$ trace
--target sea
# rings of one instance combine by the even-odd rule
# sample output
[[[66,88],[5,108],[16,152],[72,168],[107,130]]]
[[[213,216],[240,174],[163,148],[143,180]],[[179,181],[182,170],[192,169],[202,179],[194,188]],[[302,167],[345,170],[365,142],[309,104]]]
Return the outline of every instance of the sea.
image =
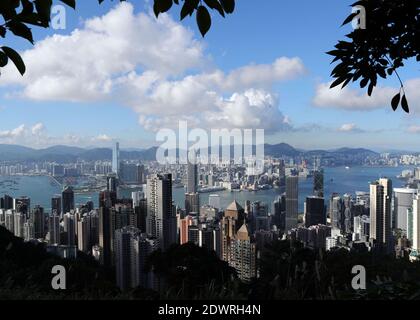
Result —
[[[396,178],[404,170],[412,170],[414,167],[368,167],[362,166],[348,168],[344,167],[330,167],[324,168],[324,192],[327,200],[333,192],[334,193],[345,194],[345,193],[354,194],[358,191],[369,192],[369,183],[382,177],[386,177],[392,179],[394,187],[403,187],[404,181]],[[51,207],[51,200],[52,196],[61,193],[62,187],[51,178],[47,176],[0,176],[0,196],[7,194],[13,197],[26,196],[31,197],[31,208],[35,205],[41,205],[48,212]],[[200,194],[200,203],[203,205],[208,203],[209,194],[218,194],[220,197],[220,203],[222,208],[226,207],[234,200],[243,205],[247,199],[252,202],[257,201],[263,202],[271,208],[272,203],[280,194],[279,189],[273,188],[274,189],[255,191],[223,191]],[[299,211],[303,212],[304,201],[306,197],[312,194],[313,181],[312,177],[299,179]],[[75,194],[75,202],[77,206],[84,204],[88,201],[93,201],[95,206],[98,207],[98,193],[93,193]],[[184,207],[185,192],[184,188],[173,188],[173,199],[175,203],[181,207]],[[122,196],[126,197],[130,197],[133,190],[122,190]]]

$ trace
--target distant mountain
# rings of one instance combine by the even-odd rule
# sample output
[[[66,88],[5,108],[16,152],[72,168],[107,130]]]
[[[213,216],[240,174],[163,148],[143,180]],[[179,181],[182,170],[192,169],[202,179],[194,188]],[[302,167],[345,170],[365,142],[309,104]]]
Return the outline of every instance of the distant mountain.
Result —
[[[279,144],[272,145],[268,144],[265,144],[264,148],[265,154],[270,156],[277,157],[285,156],[294,157],[302,154],[302,151],[299,151],[290,145],[285,143],[281,143]]]
[[[76,147],[58,145],[43,149],[36,149],[15,145],[0,144],[0,161],[44,161],[69,162],[77,161],[78,159],[87,161],[108,160],[112,160],[112,149],[108,148],[98,148],[88,149]],[[279,158],[282,157],[298,157],[296,156],[311,157],[320,156],[324,158],[357,159],[378,156],[379,154],[371,150],[360,148],[342,148],[335,150],[299,150],[286,143],[264,145],[265,155]],[[157,147],[153,147],[142,150],[120,150],[120,156],[122,160],[132,160],[151,161],[155,160]],[[233,146],[230,153],[233,155]]]

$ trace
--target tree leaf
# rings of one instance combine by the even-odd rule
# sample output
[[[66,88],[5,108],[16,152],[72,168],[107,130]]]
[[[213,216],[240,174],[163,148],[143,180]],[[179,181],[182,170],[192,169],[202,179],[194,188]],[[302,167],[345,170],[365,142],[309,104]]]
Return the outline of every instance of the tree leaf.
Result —
[[[403,110],[407,113],[409,113],[409,107],[407,99],[405,94],[404,94],[401,101],[401,105]]]
[[[20,55],[13,49],[9,47],[5,46],[1,47],[1,48],[8,57],[10,59],[11,59],[17,68],[21,75],[24,75],[26,71],[26,67]]]
[[[205,35],[209,30],[211,26],[211,17],[206,7],[202,6],[199,6],[197,10],[197,14],[196,17],[198,26],[201,33],[204,38]]]
[[[24,24],[24,23],[12,20],[13,21],[10,21],[6,24],[8,29],[15,35],[23,38],[28,40],[29,41],[33,44],[34,44],[34,42],[32,34],[31,29]]]
[[[204,1],[207,5],[209,8],[217,10],[221,16],[225,17],[224,11],[222,6],[220,2],[217,0],[204,0]]]
[[[394,96],[391,102],[391,103],[392,108],[395,112],[396,110],[397,109],[401,99],[401,96],[399,92],[398,94]]]
[[[8,61],[8,57],[4,52],[0,51],[0,67],[3,67],[7,65]]]
[[[233,13],[235,8],[235,0],[220,0],[221,3],[225,12],[229,14]]]
[[[62,2],[74,9],[76,9],[76,1],[74,0],[61,0],[61,2]],[[100,4],[103,0],[98,3]]]

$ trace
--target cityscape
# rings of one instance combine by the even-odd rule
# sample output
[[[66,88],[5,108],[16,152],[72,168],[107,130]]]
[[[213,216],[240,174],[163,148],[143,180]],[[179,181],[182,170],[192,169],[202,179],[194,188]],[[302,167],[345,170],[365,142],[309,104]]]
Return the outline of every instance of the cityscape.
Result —
[[[0,6],[0,277],[0,301],[88,301],[113,301],[88,308],[94,313],[108,309],[125,310],[113,304],[115,300],[128,302],[139,316],[164,319],[215,316],[266,317],[271,307],[277,315],[284,302],[296,312],[316,312],[318,307],[301,304],[322,301],[382,301],[420,300],[420,93],[419,60],[420,0],[301,1],[169,0],[2,0]],[[58,312],[79,309],[66,306]],[[18,310],[34,310],[18,304]]]
[[[63,259],[76,260],[80,254],[85,254],[97,262],[98,266],[107,268],[115,274],[111,277],[121,292],[141,287],[159,292],[164,286],[163,280],[147,267],[148,257],[158,250],[165,252],[175,245],[191,244],[214,253],[219,260],[228,263],[238,280],[247,285],[259,277],[261,264],[259,260],[266,245],[275,241],[292,241],[300,243],[306,249],[330,252],[345,250],[349,252],[383,254],[415,263],[420,258],[419,241],[420,196],[418,192],[420,181],[420,154],[372,154],[367,162],[359,165],[355,170],[372,169],[375,174],[381,171],[401,172],[388,177],[382,175],[375,180],[362,180],[360,188],[341,194],[327,187],[333,180],[326,180],[324,172],[331,169],[320,156],[306,159],[301,155],[276,157],[266,156],[261,174],[249,173],[246,165],[236,165],[233,160],[218,165],[197,163],[162,165],[152,161],[139,161],[123,159],[118,141],[113,147],[111,159],[65,163],[37,161],[4,162],[0,167],[0,188],[4,194],[0,204],[0,226],[27,242],[43,246],[47,252]],[[62,190],[59,194],[41,194],[49,200],[48,207],[35,202],[30,194],[12,197],[8,192],[19,192],[20,180],[25,177],[31,179],[46,178],[48,183]],[[253,196],[265,193],[267,201],[252,201]],[[86,202],[76,202],[76,195],[89,194]],[[345,173],[355,169],[348,166],[339,167]],[[302,183],[310,187],[300,195]]]

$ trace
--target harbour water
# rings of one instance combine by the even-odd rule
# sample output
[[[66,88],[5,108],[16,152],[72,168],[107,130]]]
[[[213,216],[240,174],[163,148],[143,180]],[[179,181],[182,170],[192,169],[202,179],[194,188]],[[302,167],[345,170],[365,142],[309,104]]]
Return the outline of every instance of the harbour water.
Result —
[[[394,187],[401,187],[405,183],[401,180],[396,178],[403,170],[414,169],[410,167],[354,167],[350,168],[340,167],[333,167],[331,168],[325,168],[324,184],[325,194],[327,198],[334,192],[341,194],[348,193],[353,194],[357,191],[369,191],[369,182],[374,181],[381,177],[387,177],[393,180]],[[61,187],[49,177],[45,176],[0,176],[0,196],[7,194],[13,197],[26,196],[31,197],[31,206],[38,204],[44,207],[47,212],[51,208],[51,196],[61,193]],[[236,199],[240,204],[244,204],[246,200],[255,201],[260,201],[268,204],[270,209],[272,203],[279,195],[279,189],[271,189],[254,192],[246,191],[236,192],[224,191],[200,194],[200,201],[202,205],[208,203],[208,198],[210,194],[218,194],[220,197],[220,203],[223,208]],[[313,182],[311,178],[305,179],[303,178],[299,180],[299,211],[302,212],[304,201],[306,196],[311,195]],[[91,193],[89,194],[76,194],[75,199],[76,205],[84,204],[88,201],[93,201],[96,207],[98,204],[98,193]],[[184,207],[184,188],[173,188],[173,199],[177,205]],[[124,190],[123,196],[130,197],[130,190]]]

